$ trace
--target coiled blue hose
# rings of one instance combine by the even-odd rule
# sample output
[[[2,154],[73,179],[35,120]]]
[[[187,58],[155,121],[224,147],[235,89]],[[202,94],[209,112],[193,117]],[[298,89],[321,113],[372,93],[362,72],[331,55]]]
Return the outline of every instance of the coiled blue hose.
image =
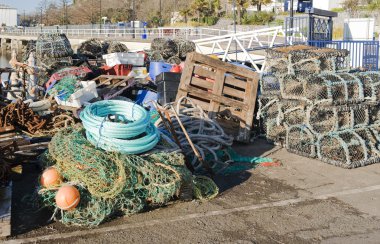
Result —
[[[107,151],[115,151],[128,154],[139,154],[150,150],[159,142],[159,133],[156,127],[151,122],[150,114],[142,107],[131,102],[115,100],[106,100],[93,103],[88,106],[82,111],[80,115],[83,125],[86,130],[86,134],[87,138],[90,143]]]

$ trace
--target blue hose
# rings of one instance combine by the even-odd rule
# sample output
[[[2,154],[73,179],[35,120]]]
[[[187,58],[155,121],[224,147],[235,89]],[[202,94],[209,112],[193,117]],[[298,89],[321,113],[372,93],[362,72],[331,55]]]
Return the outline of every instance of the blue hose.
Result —
[[[86,130],[86,134],[87,138],[90,143],[107,151],[115,151],[127,154],[139,154],[150,150],[155,147],[158,142],[160,137],[157,129],[151,122],[150,114],[142,107],[131,102],[115,100],[107,100],[93,103],[88,106],[82,111],[80,115],[83,125]]]

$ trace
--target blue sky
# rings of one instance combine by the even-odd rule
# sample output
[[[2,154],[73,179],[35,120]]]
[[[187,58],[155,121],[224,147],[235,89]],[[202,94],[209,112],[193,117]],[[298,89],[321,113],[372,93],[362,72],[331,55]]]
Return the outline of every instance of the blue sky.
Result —
[[[0,4],[5,4],[18,9],[19,10],[19,14],[22,14],[24,10],[28,13],[30,12],[34,12],[36,9],[40,1],[41,0],[0,0]]]

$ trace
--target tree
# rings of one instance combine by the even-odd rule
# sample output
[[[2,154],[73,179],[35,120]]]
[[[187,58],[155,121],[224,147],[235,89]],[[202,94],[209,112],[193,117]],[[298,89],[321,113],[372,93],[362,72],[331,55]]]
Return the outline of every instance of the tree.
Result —
[[[375,11],[380,10],[380,0],[371,0],[369,1],[368,2],[368,9],[372,11]]]
[[[229,0],[229,3],[233,3],[235,1],[236,5],[237,16],[238,20],[238,24],[242,24],[242,17],[243,13],[245,10],[249,5],[249,0],[233,0]]]
[[[193,4],[192,5],[193,10],[197,13],[198,18],[198,22],[200,22],[200,18],[204,16],[204,14],[208,9],[209,3],[205,0],[194,0]]]
[[[260,11],[261,11],[262,7],[262,5],[266,5],[271,3],[273,1],[271,0],[252,0],[251,3],[252,5],[256,5],[257,6],[257,10]]]
[[[347,11],[350,15],[351,16],[355,15],[357,12],[359,8],[358,3],[358,1],[356,0],[345,0],[342,4],[343,9]]]
[[[190,16],[192,12],[193,11],[189,8],[184,8],[180,10],[181,17],[182,16],[183,16],[185,20],[185,23],[188,23],[188,16]]]

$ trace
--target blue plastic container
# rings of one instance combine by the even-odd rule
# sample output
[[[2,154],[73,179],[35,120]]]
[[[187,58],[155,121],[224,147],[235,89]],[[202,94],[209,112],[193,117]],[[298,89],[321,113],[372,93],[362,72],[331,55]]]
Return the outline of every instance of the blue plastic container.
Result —
[[[164,62],[151,62],[150,64],[149,73],[152,80],[155,81],[157,75],[161,74],[163,72],[170,72],[172,65]]]

